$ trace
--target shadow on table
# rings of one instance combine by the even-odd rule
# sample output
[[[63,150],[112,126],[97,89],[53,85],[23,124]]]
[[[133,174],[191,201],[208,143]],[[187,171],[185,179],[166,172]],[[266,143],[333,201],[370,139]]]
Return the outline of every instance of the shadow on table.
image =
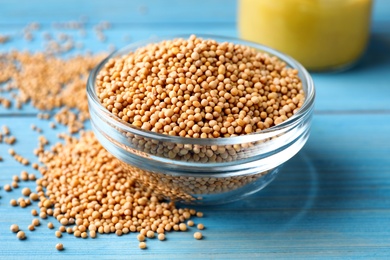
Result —
[[[248,225],[260,232],[271,230],[281,232],[295,228],[299,226],[303,227],[306,222],[321,221],[316,219],[317,213],[330,210],[331,209],[332,214],[338,214],[336,209],[342,209],[349,206],[349,202],[347,196],[349,184],[348,181],[353,174],[353,169],[340,159],[334,157],[330,159],[325,159],[319,150],[312,151],[308,149],[304,149],[284,165],[279,176],[268,186],[262,190],[242,200],[225,205],[221,205],[210,207],[195,207],[205,212],[209,212],[210,217],[226,221],[230,224],[233,230],[236,225],[238,229],[244,219]]]

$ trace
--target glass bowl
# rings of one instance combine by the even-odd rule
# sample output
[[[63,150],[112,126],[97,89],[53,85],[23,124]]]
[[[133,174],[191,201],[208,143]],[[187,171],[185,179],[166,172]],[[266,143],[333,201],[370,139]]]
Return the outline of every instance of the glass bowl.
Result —
[[[204,35],[197,35],[202,38],[212,39],[218,42],[229,42],[249,46],[283,60],[288,66],[298,70],[305,94],[305,101],[299,111],[287,120],[280,124],[256,133],[225,138],[187,138],[160,134],[135,127],[110,113],[99,101],[95,88],[95,80],[98,73],[109,59],[126,54],[150,43],[179,37],[156,38],[141,42],[131,44],[113,53],[99,64],[90,74],[87,86],[87,94],[92,128],[99,142],[114,156],[120,160],[124,169],[141,183],[159,195],[174,201],[189,204],[218,204],[238,200],[262,189],[278,175],[281,165],[294,156],[304,145],[309,137],[312,114],[314,105],[315,93],[314,85],[311,77],[304,67],[290,57],[284,54],[266,46],[233,38]],[[183,38],[188,36],[178,36]]]

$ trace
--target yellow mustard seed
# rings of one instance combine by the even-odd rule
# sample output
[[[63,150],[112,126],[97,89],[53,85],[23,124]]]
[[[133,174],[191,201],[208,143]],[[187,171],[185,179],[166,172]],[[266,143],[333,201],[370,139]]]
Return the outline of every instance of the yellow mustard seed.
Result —
[[[165,234],[164,233],[160,233],[159,235],[158,233],[158,239],[161,241],[165,240]]]
[[[5,184],[7,185],[3,185],[5,186],[3,187],[5,191],[9,192],[13,190],[12,189],[10,185],[9,184]]]
[[[26,237],[25,232],[21,231],[20,230],[17,234],[17,238],[21,240],[24,240]]]
[[[11,199],[10,201],[10,205],[13,206],[17,206],[18,205],[16,200],[15,199]]]
[[[19,231],[19,226],[15,224],[13,224],[10,226],[10,230],[15,233]]]
[[[30,231],[34,231],[35,230],[35,226],[31,224],[28,226],[28,228]]]
[[[61,243],[57,243],[56,246],[55,246],[58,251],[62,251],[64,248],[63,244]]]
[[[139,248],[142,249],[146,249],[147,247],[146,243],[144,242],[140,242],[139,244]]]
[[[137,237],[138,241],[142,242],[145,241],[145,235],[141,234],[138,234]]]
[[[194,236],[194,238],[198,240],[202,239],[203,236],[201,232],[195,232],[193,236]]]
[[[40,222],[38,218],[35,218],[32,220],[32,224],[35,226],[39,226],[40,224]]]
[[[197,225],[197,229],[202,230],[204,229],[204,225],[200,223]]]
[[[26,187],[27,188],[23,188],[21,192],[23,194],[21,195],[28,196],[32,193],[31,192],[30,188]]]

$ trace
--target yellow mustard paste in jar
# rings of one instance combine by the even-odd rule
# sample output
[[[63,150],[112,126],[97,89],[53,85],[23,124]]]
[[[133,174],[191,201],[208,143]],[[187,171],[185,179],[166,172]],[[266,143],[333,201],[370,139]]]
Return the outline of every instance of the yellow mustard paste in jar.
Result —
[[[267,45],[292,56],[299,61],[309,70],[316,71],[340,69],[351,65],[361,56],[365,49],[369,36],[372,0],[239,0],[238,23],[239,34],[241,38]]]

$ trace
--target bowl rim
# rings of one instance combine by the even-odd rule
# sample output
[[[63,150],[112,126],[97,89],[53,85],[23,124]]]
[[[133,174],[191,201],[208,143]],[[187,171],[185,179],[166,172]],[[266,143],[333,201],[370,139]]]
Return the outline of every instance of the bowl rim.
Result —
[[[300,77],[302,84],[306,84],[307,91],[305,91],[305,101],[297,113],[293,115],[285,121],[275,126],[263,130],[259,132],[225,138],[224,137],[214,138],[196,138],[175,136],[157,133],[136,127],[109,112],[100,102],[97,95],[95,85],[95,80],[98,73],[109,60],[115,57],[122,56],[134,51],[139,48],[151,43],[157,43],[163,40],[171,40],[179,38],[188,38],[193,34],[180,34],[176,35],[154,36],[144,40],[134,42],[123,47],[115,51],[109,55],[96,66],[90,73],[86,84],[89,110],[92,106],[98,110],[99,116],[103,115],[105,120],[124,131],[131,133],[137,136],[164,142],[168,142],[184,144],[203,145],[231,145],[259,141],[268,139],[282,133],[287,129],[297,124],[308,114],[314,109],[314,102],[316,93],[313,80],[308,71],[300,63],[290,56],[268,46],[261,44],[233,37],[207,34],[196,34],[197,38],[214,40],[218,42],[230,42],[251,47],[276,57],[285,62],[287,66],[298,70],[298,76]]]

